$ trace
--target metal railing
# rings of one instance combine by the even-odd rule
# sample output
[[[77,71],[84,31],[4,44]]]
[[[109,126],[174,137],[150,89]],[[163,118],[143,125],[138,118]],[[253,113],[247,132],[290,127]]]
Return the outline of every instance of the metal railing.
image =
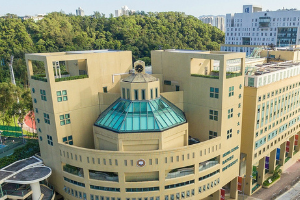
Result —
[[[73,166],[64,165],[63,167],[63,171],[70,173],[74,175],[81,176],[79,177],[84,177],[83,170],[81,168],[71,167]]]
[[[199,168],[199,172],[205,170],[214,166],[220,163],[217,161],[208,161],[204,163],[200,163]]]
[[[186,176],[192,174],[194,174],[194,167],[190,168],[186,168],[178,169],[178,171],[173,172],[169,172],[167,175],[166,179],[170,179],[179,177]]]
[[[94,172],[90,171],[89,173],[90,179],[100,180],[109,181],[118,182],[118,176],[116,175],[110,175],[104,172],[99,172],[101,171]]]

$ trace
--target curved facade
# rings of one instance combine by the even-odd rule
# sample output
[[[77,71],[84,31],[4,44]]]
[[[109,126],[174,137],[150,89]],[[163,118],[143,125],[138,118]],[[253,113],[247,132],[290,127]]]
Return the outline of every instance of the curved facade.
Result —
[[[30,54],[26,55],[35,110],[40,140],[41,156],[45,164],[51,168],[53,173],[50,179],[56,190],[67,199],[112,200],[159,200],[220,198],[222,188],[227,188],[232,198],[237,198],[237,178],[239,171],[241,113],[243,99],[244,55],[237,53],[230,54],[176,50],[152,52],[153,77],[149,75],[144,75],[144,64],[141,60],[131,64],[131,52],[108,51],[103,50],[88,52],[71,52],[47,54]],[[33,59],[44,62],[46,71],[45,78],[36,80],[33,69]],[[70,77],[75,76],[75,78],[65,78],[53,75],[52,63],[61,63],[65,65]],[[226,73],[226,62],[233,59],[241,59],[240,73]],[[213,71],[214,63],[219,63],[219,72]],[[135,74],[126,75],[134,66],[136,70]],[[46,95],[46,101],[40,95]],[[59,64],[56,68],[60,72]]]

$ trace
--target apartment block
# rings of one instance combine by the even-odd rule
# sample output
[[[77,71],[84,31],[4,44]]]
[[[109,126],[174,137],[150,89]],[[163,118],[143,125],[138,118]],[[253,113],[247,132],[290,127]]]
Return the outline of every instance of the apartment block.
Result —
[[[245,76],[244,101],[242,122],[243,120],[241,147],[241,164],[240,175],[245,178],[245,194],[250,195],[257,191],[272,174],[275,170],[280,168],[284,171],[298,160],[299,156],[299,144],[298,139],[299,135],[300,105],[299,97],[300,87],[300,67],[299,63],[290,61],[284,62],[274,62],[256,66],[255,68],[249,69]],[[280,54],[285,54],[285,57],[294,57],[294,51],[275,52],[270,51],[268,55],[274,55],[274,59]]]
[[[268,46],[269,45],[277,47],[286,47],[298,45],[300,44],[299,28],[300,26],[300,11],[294,8],[292,9],[281,9],[274,11],[268,11],[270,10],[263,11],[262,8],[263,7],[251,5],[243,5],[243,13],[227,14],[226,17],[225,44],[221,45],[221,51],[242,52],[246,52],[247,55],[250,55],[255,48],[260,47]]]

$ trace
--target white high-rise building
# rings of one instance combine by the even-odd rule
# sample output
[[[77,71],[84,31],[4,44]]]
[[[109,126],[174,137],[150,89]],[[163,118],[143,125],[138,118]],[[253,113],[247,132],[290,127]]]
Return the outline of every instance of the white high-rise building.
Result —
[[[84,11],[80,6],[77,10],[76,8],[76,15],[79,16],[84,16]]]
[[[211,24],[211,25],[216,27],[224,32],[225,32],[225,16],[214,16],[208,15],[210,16],[200,16],[199,18],[203,23],[207,24]]]
[[[254,48],[257,47],[267,46],[270,45],[280,47],[286,47],[300,44],[300,36],[299,32],[300,24],[300,11],[296,9],[280,9],[276,11],[262,11],[262,7],[258,6],[248,5],[243,5],[243,13],[227,14],[226,19],[225,44],[221,45],[221,51],[246,52],[247,55],[250,55]]]
[[[126,6],[122,6],[120,10],[115,10],[115,17],[118,17],[124,15],[128,15],[135,12],[135,10],[131,10],[125,5]]]

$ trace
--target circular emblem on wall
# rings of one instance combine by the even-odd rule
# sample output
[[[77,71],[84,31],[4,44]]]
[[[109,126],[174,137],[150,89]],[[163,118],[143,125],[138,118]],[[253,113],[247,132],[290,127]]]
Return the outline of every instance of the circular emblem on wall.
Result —
[[[137,166],[140,167],[141,167],[145,166],[146,162],[145,164],[145,160],[141,159],[140,158],[137,162]]]

